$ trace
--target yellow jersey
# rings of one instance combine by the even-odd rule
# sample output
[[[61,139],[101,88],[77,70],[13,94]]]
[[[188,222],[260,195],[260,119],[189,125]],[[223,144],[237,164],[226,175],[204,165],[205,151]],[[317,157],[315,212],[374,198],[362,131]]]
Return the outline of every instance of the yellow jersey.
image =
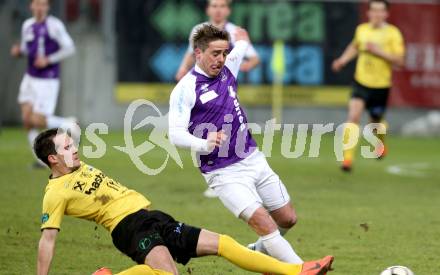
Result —
[[[364,86],[371,88],[387,88],[391,87],[392,65],[387,61],[366,51],[366,47],[367,43],[373,43],[379,46],[385,53],[403,56],[405,53],[404,41],[401,33],[398,28],[390,24],[387,24],[380,28],[373,28],[370,23],[359,24],[356,30],[354,39],[353,41],[357,48],[359,53],[355,73],[355,80]]]
[[[49,228],[60,229],[61,222],[64,215],[76,217],[96,222],[104,227],[111,232],[124,217],[141,209],[146,208],[151,204],[143,195],[122,185],[116,181],[108,177],[101,171],[91,166],[81,162],[81,166],[76,171],[54,179],[50,179],[46,187],[42,208],[41,229]]]

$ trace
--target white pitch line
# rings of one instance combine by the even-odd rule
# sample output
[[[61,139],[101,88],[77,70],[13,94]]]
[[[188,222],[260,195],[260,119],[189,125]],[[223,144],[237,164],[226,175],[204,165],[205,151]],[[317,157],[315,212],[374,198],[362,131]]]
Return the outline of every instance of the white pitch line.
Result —
[[[402,176],[406,176],[417,177],[421,178],[426,176],[426,170],[432,168],[432,164],[428,163],[411,163],[409,164],[401,164],[391,165],[386,168],[386,171],[391,174]]]

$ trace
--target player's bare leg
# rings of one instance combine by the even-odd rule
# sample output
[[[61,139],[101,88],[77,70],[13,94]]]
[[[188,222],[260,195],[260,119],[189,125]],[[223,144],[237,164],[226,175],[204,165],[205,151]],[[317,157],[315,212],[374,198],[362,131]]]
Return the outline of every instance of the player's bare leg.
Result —
[[[145,259],[145,264],[149,266],[154,269],[157,269],[165,271],[175,275],[179,274],[178,273],[178,272],[173,259],[167,247],[165,246],[155,246],[148,254]]]
[[[288,230],[294,226],[297,222],[297,216],[295,210],[292,205],[289,203],[284,206],[280,208],[270,212],[271,217],[273,218],[280,229],[284,229]]]
[[[365,108],[365,103],[363,99],[357,98],[353,98],[349,101],[348,110],[348,114],[347,123],[359,126],[362,114]],[[343,154],[344,158],[343,163],[341,167],[343,171],[350,171],[354,157],[355,149],[356,151],[356,145],[354,147],[344,150]],[[348,143],[350,136],[350,127],[346,127],[344,130],[343,140],[344,144]]]
[[[261,253],[250,250],[236,242],[235,240],[228,236],[215,233],[206,230],[202,230],[200,234],[197,246],[197,256],[216,255],[222,256],[232,263],[246,270],[261,273],[270,273],[291,275],[308,274],[321,274],[318,272],[325,272],[330,270],[333,257],[328,256],[320,261],[315,261],[304,264],[291,264],[282,262]],[[319,264],[319,268],[317,268],[317,264]]]
[[[365,108],[365,101],[359,98],[353,98],[351,99],[350,99],[348,107],[348,113],[347,122],[360,124],[359,123],[363,112]]]
[[[33,107],[31,103],[23,103],[21,104],[20,105],[21,111],[21,115],[24,128],[28,131],[32,128],[31,119],[32,111]]]
[[[37,113],[33,112],[31,115],[30,119],[33,126],[33,128],[47,128],[46,117],[47,116]]]

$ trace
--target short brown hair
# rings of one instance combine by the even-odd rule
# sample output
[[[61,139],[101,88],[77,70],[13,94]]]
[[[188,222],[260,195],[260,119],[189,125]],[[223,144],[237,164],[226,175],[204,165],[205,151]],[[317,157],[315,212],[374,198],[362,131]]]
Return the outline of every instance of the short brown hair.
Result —
[[[387,0],[369,0],[368,5],[369,8],[371,8],[371,4],[374,3],[382,3],[384,4],[386,9],[388,10],[390,5],[389,1]]]
[[[55,146],[53,139],[57,134],[59,129],[57,128],[53,128],[42,132],[37,136],[34,142],[33,148],[36,156],[50,168],[50,164],[48,160],[48,156],[57,154]]]
[[[215,27],[211,24],[204,24],[198,29],[197,29],[193,37],[193,45],[194,49],[198,48],[202,50],[203,51],[207,49],[210,42],[218,40],[224,40],[229,42],[230,38],[229,33],[225,30],[221,30]]]
[[[47,0],[48,5],[51,5],[52,0]],[[31,3],[35,1],[36,0],[30,0]]]
[[[232,2],[232,0],[226,0],[227,5],[230,6]],[[210,5],[213,0],[207,0],[207,5]]]

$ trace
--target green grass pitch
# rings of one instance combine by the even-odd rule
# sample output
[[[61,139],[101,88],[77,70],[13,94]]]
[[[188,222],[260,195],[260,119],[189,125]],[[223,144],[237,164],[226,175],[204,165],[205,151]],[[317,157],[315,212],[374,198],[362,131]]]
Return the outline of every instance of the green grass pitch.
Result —
[[[300,221],[286,236],[295,249],[305,260],[316,259],[328,254],[335,255],[334,275],[375,275],[388,266],[400,264],[410,267],[417,275],[427,275],[440,274],[440,143],[438,139],[427,139],[389,137],[390,155],[382,161],[357,158],[352,174],[342,174],[332,152],[333,140],[332,136],[324,136],[319,158],[301,157],[297,159],[284,159],[279,152],[280,140],[276,137],[273,154],[268,160],[273,169],[279,174],[290,192]],[[167,212],[180,221],[230,235],[243,244],[252,242],[257,238],[245,223],[233,217],[217,199],[205,199],[202,194],[206,186],[202,177],[192,165],[189,153],[183,152],[184,169],[179,168],[172,160],[163,172],[156,176],[147,176],[138,171],[127,155],[111,147],[124,144],[122,132],[115,132],[103,137],[108,144],[106,156],[99,159],[82,159],[124,184],[141,192],[153,202],[153,207]],[[32,159],[24,132],[18,129],[4,129],[0,134],[0,172],[1,176],[0,209],[0,274],[35,274],[42,198],[48,175],[48,170],[33,170],[29,168]],[[65,217],[58,239],[51,274],[90,274],[99,267],[107,266],[117,272],[134,264],[124,256],[113,247],[110,236],[104,229],[86,221]],[[180,273],[202,275],[211,274],[250,274],[217,257],[206,257],[193,260],[185,267],[179,266]],[[143,158],[149,166],[158,166],[164,158],[164,152],[157,147]],[[401,165],[405,175],[389,174],[386,169],[392,165]],[[136,139],[141,141],[147,134],[137,134]],[[262,137],[257,137],[260,145]]]

